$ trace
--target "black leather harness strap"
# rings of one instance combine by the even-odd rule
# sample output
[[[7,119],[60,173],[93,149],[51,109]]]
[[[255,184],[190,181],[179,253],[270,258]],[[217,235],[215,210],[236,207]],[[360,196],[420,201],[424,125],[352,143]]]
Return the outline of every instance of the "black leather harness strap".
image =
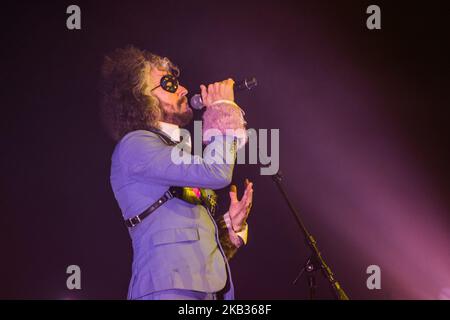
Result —
[[[173,198],[173,196],[169,189],[166,193],[143,212],[140,214],[124,221],[127,227],[131,228],[142,222],[143,218],[144,219],[157,209],[167,201]]]
[[[153,212],[166,202],[176,196],[179,191],[178,188],[172,187],[166,191],[162,197],[157,200],[148,208],[140,214],[129,219],[125,220],[125,223],[128,228],[131,228],[142,222],[142,220],[149,216]],[[159,130],[155,129],[147,129],[156,134],[165,144],[173,146],[177,143],[173,141],[163,133]]]
[[[166,191],[164,195],[155,202],[143,212],[140,214],[133,217],[124,221],[127,227],[131,228],[142,222],[143,218],[144,219],[166,202],[171,199],[175,197],[177,197],[180,192],[180,188],[178,187],[170,187],[168,191]]]
[[[186,199],[183,199],[183,187],[177,187],[171,186],[164,194],[164,195],[155,202],[143,212],[129,219],[125,220],[125,223],[128,228],[131,228],[141,223],[143,219],[147,217],[166,202],[171,199],[175,197],[179,198],[186,201]],[[217,201],[216,198],[218,197],[214,194],[208,194],[207,197],[207,201],[202,200],[201,204],[214,216]],[[172,146],[177,144],[159,130],[149,130],[158,135],[161,140],[166,144]]]

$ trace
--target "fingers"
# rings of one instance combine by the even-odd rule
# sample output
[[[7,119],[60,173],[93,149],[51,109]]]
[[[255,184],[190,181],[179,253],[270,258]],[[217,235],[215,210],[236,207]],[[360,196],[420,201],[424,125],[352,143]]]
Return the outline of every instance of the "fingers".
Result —
[[[208,105],[207,102],[207,98],[208,100],[207,96],[207,94],[208,96],[206,87],[202,84],[203,85],[200,85],[202,100],[206,107]]]
[[[253,183],[251,182],[247,179],[245,179],[245,184],[246,186],[243,197],[242,196],[241,202],[245,203],[245,202],[249,196],[253,194]],[[232,185],[231,188],[235,188],[234,189],[237,194],[237,187],[234,185]]]
[[[243,196],[241,200],[241,203],[246,207],[247,207],[251,204],[253,196],[253,183],[249,182],[248,183],[246,182],[247,185]]]
[[[229,193],[231,202],[234,203],[238,202],[237,195],[237,187],[235,185],[231,185],[230,187],[230,191]]]
[[[238,200],[237,195],[237,189],[236,185],[231,185],[229,194],[230,194],[231,203],[229,213],[230,211],[230,217],[232,221],[233,226],[233,230],[240,230],[245,223],[249,215],[251,209],[253,196],[253,183],[246,179],[245,180],[246,187],[242,197],[240,201]]]
[[[234,101],[234,80],[230,78],[226,80],[221,82],[221,87],[222,91],[221,93],[222,99],[224,99]]]
[[[234,101],[234,92],[233,88],[235,81],[230,78],[220,82],[216,82],[207,86],[202,85],[200,86],[201,90],[202,99],[205,105],[205,106],[209,106],[214,102],[220,100],[229,100]]]
[[[253,197],[253,182],[252,184],[247,178],[245,182],[247,186],[243,197],[242,201],[244,201],[244,204],[247,209],[247,216],[250,211],[252,205]]]
[[[252,190],[253,184],[254,183],[250,182],[250,180],[246,178],[245,180],[245,184],[246,188],[245,192],[249,192],[247,191]]]
[[[253,199],[253,189],[251,189],[248,194],[248,197],[247,197],[245,205],[248,207],[251,207]]]
[[[252,183],[250,183],[246,189],[243,197],[241,201],[243,201],[246,207],[247,206],[248,206],[252,200],[253,194]]]
[[[222,93],[222,89],[220,83],[217,82],[212,85],[213,87],[214,93],[215,95],[220,94]]]
[[[208,87],[208,93],[209,95],[214,96],[215,94],[215,88],[214,84],[209,84]]]

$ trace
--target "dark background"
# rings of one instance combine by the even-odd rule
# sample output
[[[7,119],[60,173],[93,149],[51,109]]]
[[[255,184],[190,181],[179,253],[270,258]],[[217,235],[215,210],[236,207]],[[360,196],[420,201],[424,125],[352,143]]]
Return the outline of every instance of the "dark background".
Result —
[[[98,116],[98,77],[103,56],[115,48],[130,44],[171,58],[182,70],[181,80],[193,95],[200,85],[230,77],[237,79],[252,75],[258,77],[259,85],[253,92],[238,94],[237,101],[246,111],[249,128],[280,128],[280,165],[290,194],[310,229],[315,235],[326,259],[352,299],[436,299],[443,288],[450,287],[449,214],[450,205],[448,64],[449,14],[443,2],[379,1],[122,1],[19,1],[1,5],[2,64],[0,218],[0,298],[77,299],[125,299],[130,275],[132,255],[130,241],[109,184],[109,167],[113,144],[101,128]],[[260,175],[258,165],[237,166],[234,182],[241,186],[246,176],[255,182],[255,201],[250,219],[249,242],[231,262],[238,299],[302,299],[307,297],[306,279],[302,279],[295,287],[291,283],[309,253],[295,223],[270,177]],[[80,265],[82,272],[82,291],[69,291],[66,287],[66,267],[72,264]],[[72,3],[81,7],[82,30],[69,31],[66,27],[66,9]],[[382,29],[371,31],[366,28],[366,7],[371,4],[380,5]],[[382,290],[368,290],[366,268],[374,263],[382,269]],[[332,295],[324,281],[319,280],[318,298],[331,299]],[[223,207],[228,202],[225,189]]]

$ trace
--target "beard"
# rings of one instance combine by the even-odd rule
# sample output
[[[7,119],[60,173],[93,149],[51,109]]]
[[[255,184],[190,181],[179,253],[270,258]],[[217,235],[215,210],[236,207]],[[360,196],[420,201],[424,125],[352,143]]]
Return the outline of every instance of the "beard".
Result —
[[[193,110],[189,107],[184,111],[182,112],[183,104],[187,103],[187,99],[184,95],[177,103],[176,107],[176,111],[172,112],[167,112],[168,107],[166,103],[161,103],[162,118],[161,121],[174,124],[180,126],[178,127],[183,127],[190,123],[193,118]]]

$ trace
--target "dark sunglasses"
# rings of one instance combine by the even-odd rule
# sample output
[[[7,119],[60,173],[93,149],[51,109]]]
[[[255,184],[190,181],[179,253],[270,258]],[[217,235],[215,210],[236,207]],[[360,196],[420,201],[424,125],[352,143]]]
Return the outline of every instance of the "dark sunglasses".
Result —
[[[177,77],[171,74],[167,74],[162,77],[160,81],[160,85],[157,86],[150,91],[152,91],[158,88],[159,87],[163,88],[162,89],[171,93],[175,93],[177,90],[179,86],[179,82],[177,78]]]

